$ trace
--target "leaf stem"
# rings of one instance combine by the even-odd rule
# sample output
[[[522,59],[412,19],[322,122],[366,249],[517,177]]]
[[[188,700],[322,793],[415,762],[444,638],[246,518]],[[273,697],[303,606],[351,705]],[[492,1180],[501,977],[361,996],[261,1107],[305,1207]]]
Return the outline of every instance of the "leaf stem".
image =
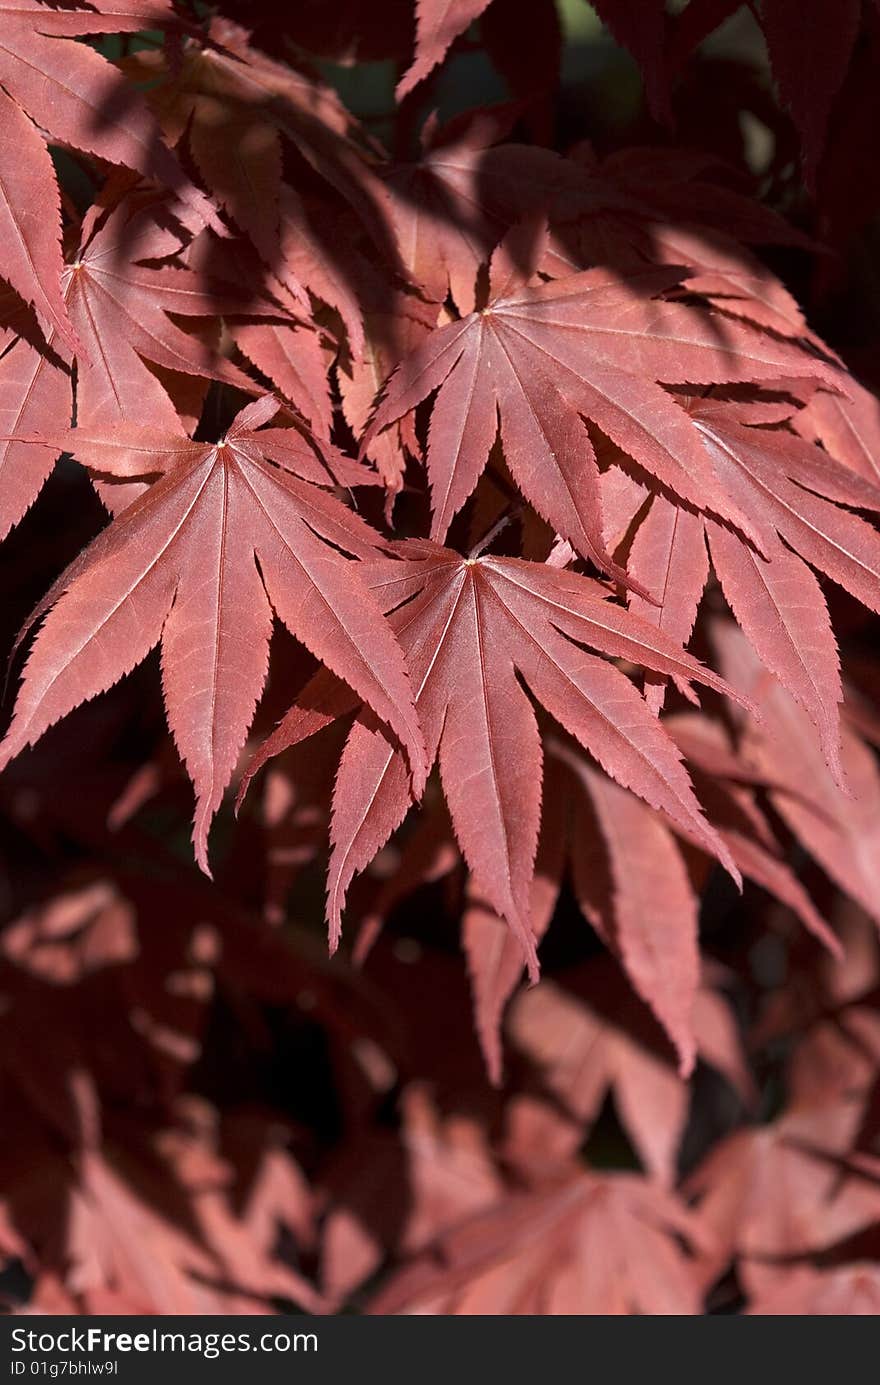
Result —
[[[471,550],[469,554],[470,559],[477,558],[487,549],[497,536],[501,532],[516,518],[521,514],[523,507],[520,503],[506,509],[495,523],[484,536]]]

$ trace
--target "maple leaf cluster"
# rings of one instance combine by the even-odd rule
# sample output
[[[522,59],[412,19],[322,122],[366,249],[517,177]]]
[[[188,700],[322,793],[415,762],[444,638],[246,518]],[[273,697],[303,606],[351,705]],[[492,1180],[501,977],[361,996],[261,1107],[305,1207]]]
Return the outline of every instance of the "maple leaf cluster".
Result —
[[[12,1311],[146,1313],[337,1312],[485,1314],[875,1313],[880,1307],[880,793],[877,637],[880,589],[880,364],[873,263],[880,200],[873,140],[880,8],[817,0],[814,31],[788,0],[667,6],[660,0],[543,1],[523,26],[516,0],[341,0],[332,6],[121,0],[0,0],[0,551],[13,696],[0,751],[0,830],[9,855],[0,938],[0,1098],[15,1138],[0,1156],[0,1298]],[[612,76],[641,66],[643,98],[612,118],[570,68],[582,22]],[[747,56],[717,58],[703,42],[733,16]],[[356,81],[394,69],[377,116]],[[461,101],[471,60],[491,92]]]

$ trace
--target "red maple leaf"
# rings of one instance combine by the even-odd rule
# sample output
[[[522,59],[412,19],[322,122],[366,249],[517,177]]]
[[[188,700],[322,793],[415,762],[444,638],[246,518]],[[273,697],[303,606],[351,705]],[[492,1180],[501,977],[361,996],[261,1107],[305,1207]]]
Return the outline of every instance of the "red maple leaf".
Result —
[[[296,430],[255,431],[277,411],[277,403],[268,395],[242,411],[219,443],[198,443],[136,426],[91,431],[84,426],[59,437],[55,447],[69,450],[97,472],[116,477],[163,475],[119,516],[69,568],[42,603],[41,612],[49,611],[32,649],[2,755],[5,763],[81,702],[106,689],[142,660],[160,639],[163,647],[163,686],[170,725],[197,792],[194,845],[198,859],[206,871],[208,829],[231,776],[265,680],[273,610],[318,658],[325,659],[399,734],[409,756],[416,786],[422,783],[422,739],[412,708],[403,655],[352,565],[339,556],[333,545],[364,557],[373,552],[374,532],[319,486],[333,482],[332,475]]]

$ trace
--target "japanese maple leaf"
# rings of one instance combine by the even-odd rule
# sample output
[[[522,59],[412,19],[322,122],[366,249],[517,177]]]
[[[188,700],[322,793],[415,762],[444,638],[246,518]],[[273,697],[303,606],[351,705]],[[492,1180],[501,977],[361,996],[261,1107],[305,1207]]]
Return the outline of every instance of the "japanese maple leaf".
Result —
[[[809,340],[810,336],[803,313],[791,293],[758,259],[737,242],[717,231],[706,232],[674,226],[657,228],[650,258],[662,263],[687,265],[689,269],[685,281],[687,287],[709,301],[712,306],[733,316],[739,317],[779,335]]]
[[[600,160],[586,141],[572,149],[570,156],[588,176],[602,197],[593,196],[599,212],[637,212],[657,230],[665,227],[675,232],[686,227],[717,231],[739,243],[797,245],[805,249],[817,248],[806,236],[777,212],[752,198],[743,188],[741,175],[717,156],[706,151],[675,147],[640,146],[621,148]]]
[[[704,1264],[705,1280],[711,1282],[735,1254],[738,1258],[738,1273],[748,1293],[758,1292],[775,1281],[782,1269],[775,1261],[822,1250],[876,1220],[880,1209],[880,1190],[856,1178],[842,1179],[832,1156],[846,1154],[858,1125],[860,1107],[849,1098],[792,1106],[769,1124],[736,1131],[714,1147],[689,1179],[685,1190],[698,1199],[700,1214],[714,1234],[715,1244]]]
[[[878,1316],[880,1312],[880,1272],[875,1263],[866,1260],[822,1270],[803,1265],[795,1267],[751,1301],[746,1311],[750,1315],[767,1315],[780,1316],[855,1315]]]
[[[718,722],[710,722],[703,714],[685,713],[665,718],[664,724],[684,754],[699,794],[709,817],[725,842],[742,874],[794,913],[807,930],[822,943],[833,958],[840,959],[844,953],[839,940],[819,911],[787,861],[788,852],[776,835],[757,801],[756,789],[771,788],[767,776],[755,771],[744,755],[739,755],[732,749],[725,730]]]
[[[539,943],[553,916],[568,863],[575,892],[583,911],[620,962],[633,989],[655,1013],[685,1068],[696,1051],[725,1074],[747,1104],[752,1098],[751,1082],[734,1039],[734,1028],[719,997],[705,986],[695,987],[696,906],[680,854],[658,815],[591,769],[575,745],[563,746],[558,735],[544,735],[545,760],[541,825],[530,897],[530,925]],[[523,956],[517,940],[471,879],[467,880],[461,923],[461,944],[467,960],[477,1034],[491,1082],[501,1084],[502,1062],[501,1025],[505,1010],[523,976]],[[363,913],[354,957],[362,963],[390,911],[418,888],[451,873],[459,863],[451,828],[442,805],[435,800],[423,808],[417,825],[401,847],[395,874],[377,885]],[[604,967],[598,993],[605,997],[601,1013],[632,1020],[644,1043],[657,1047],[658,1028],[624,991],[622,972]],[[645,1054],[644,1064],[668,1075],[657,1079],[684,1120],[684,1082],[673,1077],[667,1048],[654,1059]],[[650,1126],[634,1117],[639,1149],[652,1149],[651,1167],[671,1172],[674,1149],[657,1133],[667,1157],[662,1161],[650,1139]],[[742,857],[744,875],[757,876],[747,853],[732,836],[732,854]],[[619,810],[619,830],[613,834],[607,818]],[[643,1062],[633,1057],[633,1077],[636,1082]],[[591,788],[596,805],[582,801]],[[785,890],[779,889],[780,900],[792,904]],[[607,806],[605,820],[598,819],[598,808]],[[621,1082],[628,1075],[621,1059]],[[578,1127],[575,1148],[583,1141]],[[558,1046],[548,1037],[548,1050]]]
[[[544,804],[531,898],[531,924],[539,941],[547,927],[560,890],[566,863],[580,910],[618,960],[633,989],[655,1015],[678,1054],[681,1073],[688,1073],[698,1050],[728,1074],[740,1091],[748,1086],[730,1058],[731,1050],[717,1012],[700,981],[698,945],[698,904],[680,848],[661,816],[599,772],[574,742],[545,731]],[[740,783],[726,783],[723,775],[746,776],[749,770],[713,735],[703,713],[665,722],[689,760],[700,801],[740,872],[787,907],[835,958],[841,956],[841,945],[786,862],[784,852],[748,790]],[[462,930],[473,990],[477,1030],[491,1076],[500,1074],[501,1056],[499,1028],[505,1006],[522,976],[522,958],[509,934],[502,946],[501,922],[470,888]],[[681,822],[676,831],[699,845]]]
[[[479,890],[516,933],[533,976],[537,971],[534,936],[529,921],[529,897],[540,817],[542,752],[535,714],[519,680],[592,753],[612,777],[678,822],[686,822],[710,852],[730,861],[703,817],[677,753],[625,674],[582,646],[723,689],[724,685],[665,636],[608,601],[603,587],[587,578],[522,560],[491,557],[469,558],[426,542],[411,541],[394,546],[395,557],[364,565],[365,580],[386,611],[407,655],[430,762],[437,758],[457,837]],[[341,912],[349,883],[372,859],[404,817],[412,800],[403,759],[378,727],[363,719],[355,722],[342,757],[335,788],[328,904],[332,949],[338,944]],[[348,710],[353,702],[325,680],[310,686],[260,752],[247,777],[271,756]]]
[[[54,458],[49,450],[13,440],[19,436],[66,426],[71,421],[72,401],[72,380],[67,353],[62,346],[50,351],[43,350],[26,311],[7,289],[0,297],[0,431],[0,539],[5,538],[11,528],[19,522],[39,493],[52,469]]]
[[[45,336],[54,329],[72,350],[78,343],[63,301],[60,282],[63,265],[60,243],[61,227],[60,201],[51,155],[37,128],[0,86],[0,247],[3,276],[24,300],[34,306]]]
[[[487,7],[491,0],[416,0],[416,44],[413,62],[396,87],[395,96],[399,102],[442,61],[451,45]]]
[[[631,985],[660,1022],[686,1071],[696,1051],[726,1074],[747,1103],[751,1097],[749,1081],[727,1031],[721,1001],[698,982],[697,903],[679,848],[660,816],[598,772],[576,744],[545,728],[541,827],[529,900],[531,928],[538,943],[544,935],[559,896],[567,864],[581,911],[619,961]],[[664,721],[689,761],[700,800],[742,874],[791,910],[835,958],[841,955],[840,943],[785,860],[785,853],[744,781],[765,782],[730,750],[721,727],[695,712]],[[522,978],[523,956],[516,940],[471,878],[466,888],[460,935],[471,984],[477,1034],[491,1081],[500,1082],[502,1066],[501,1024],[506,1006]],[[360,897],[362,919],[354,956],[362,963],[390,911],[417,888],[451,873],[458,863],[451,828],[441,803],[424,806],[418,824],[402,847],[395,873],[377,886],[365,907]],[[698,845],[680,823],[676,829]]]
[[[810,336],[801,310],[788,290],[760,261],[735,240],[714,229],[652,221],[650,209],[634,215],[634,207],[621,211],[600,207],[593,216],[582,216],[574,227],[564,224],[550,242],[539,269],[555,279],[600,263],[628,271],[648,263],[683,267],[683,281],[689,290],[707,300],[712,307],[783,336],[806,339]]]
[[[437,308],[411,293],[406,293],[389,284],[369,265],[355,262],[357,273],[353,276],[357,289],[359,311],[364,315],[360,345],[349,335],[350,352],[337,363],[336,372],[343,414],[356,437],[366,429],[381,386],[402,357],[415,348],[436,324]],[[386,430],[369,446],[368,456],[375,464],[391,497],[402,489],[406,463],[404,439],[408,450],[418,455],[419,449],[414,429],[403,424]]]
[[[156,224],[147,212],[132,214],[125,201],[94,227],[101,208],[95,207],[83,227],[83,239],[64,271],[65,298],[70,316],[89,356],[79,364],[77,382],[77,419],[81,425],[124,420],[181,432],[181,425],[171,398],[144,361],[163,370],[221,380],[253,394],[256,388],[250,378],[193,333],[181,330],[168,314],[200,317],[232,312],[260,313],[266,309],[248,290],[220,284],[200,272],[164,263],[156,264]]]
[[[741,323],[653,297],[679,276],[656,268],[621,276],[595,269],[536,287],[517,288],[523,249],[510,237],[493,255],[489,306],[437,330],[397,367],[363,444],[436,391],[426,457],[434,517],[431,537],[442,541],[453,518],[473,490],[485,466],[499,427],[507,465],[526,499],[578,552],[605,567],[595,457],[581,418],[589,418],[628,455],[683,500],[750,529],[734,495],[727,492],[703,437],[658,381],[710,383],[767,379],[786,375],[827,377],[830,369],[795,346],[761,334]]]
[[[555,1169],[556,1176],[532,1190],[510,1192],[486,1210],[464,1218],[437,1237],[434,1244],[398,1269],[372,1300],[367,1311],[377,1314],[612,1315],[643,1313],[655,1315],[694,1315],[700,1312],[701,1297],[690,1250],[704,1239],[698,1219],[671,1193],[636,1175],[592,1173],[572,1162]]]
[[[619,958],[633,986],[664,1027],[678,1053],[681,1076],[690,1076],[697,1055],[693,1016],[699,984],[698,902],[673,836],[659,815],[593,768],[579,753],[568,754],[563,743],[552,745],[553,754],[564,763],[577,788],[564,780],[556,791],[571,793],[574,818],[572,861],[575,891],[582,910],[605,943]],[[604,845],[604,861],[596,861],[598,844]]]
[[[302,1276],[257,1248],[224,1186],[223,1164],[210,1148],[203,1149],[174,1129],[160,1132],[156,1141],[162,1153],[178,1154],[179,1170],[169,1171],[170,1156],[164,1168],[167,1202],[144,1196],[137,1178],[124,1180],[97,1152],[88,1152],[82,1161],[81,1182],[72,1188],[64,1253],[71,1266],[70,1280],[79,1293],[86,1312],[110,1305],[116,1311],[166,1313],[183,1304],[193,1312],[221,1312],[251,1306],[263,1296],[287,1296],[317,1312],[323,1310],[320,1298]],[[184,1199],[189,1213],[185,1230],[173,1209]],[[185,1185],[200,1175],[198,1188]]]
[[[500,1086],[503,1066],[501,1026],[507,1004],[523,977],[523,955],[515,937],[473,882],[469,879],[461,921],[461,945],[467,961],[474,1011],[474,1023],[489,1078],[494,1085]],[[552,919],[562,885],[566,839],[566,806],[556,794],[544,792],[541,822],[529,900],[529,921],[536,943],[540,943]],[[363,927],[356,954],[362,956]]]
[[[243,410],[220,443],[207,444],[129,424],[60,434],[54,442],[100,472],[118,477],[165,473],[94,541],[57,582],[39,609],[51,607],[30,654],[11,725],[0,754],[3,765],[78,704],[114,684],[161,640],[163,685],[170,726],[195,788],[197,801],[193,838],[198,862],[207,871],[207,832],[234,768],[266,677],[272,610],[319,659],[325,660],[400,736],[410,755],[416,784],[423,782],[422,739],[412,707],[403,654],[352,564],[339,556],[334,545],[363,557],[371,553],[375,535],[365,523],[319,487],[333,480],[300,435],[290,430],[254,431],[278,409],[268,396]]]
[[[583,913],[620,962],[633,987],[657,1017],[679,1055],[681,1074],[689,1075],[699,1043],[695,1020],[700,983],[698,940],[698,902],[679,847],[662,817],[595,769],[577,747],[548,736],[547,745],[556,793],[569,801],[571,817],[569,856],[573,887]],[[801,916],[807,927],[839,955],[836,938],[785,874],[785,866],[772,855],[775,843],[758,814],[748,812],[748,804],[728,802],[701,780],[711,821],[741,873],[774,894]],[[698,844],[686,823],[675,823],[678,832]]]
[[[120,204],[103,222],[100,203],[87,213],[82,241],[62,275],[63,305],[76,328],[80,352],[77,363],[77,416],[81,424],[117,419],[144,422],[183,434],[184,427],[164,386],[144,361],[173,373],[223,380],[253,393],[254,383],[197,336],[179,328],[167,313],[196,316],[246,308],[254,322],[261,311],[274,313],[282,331],[282,310],[258,304],[249,293],[218,284],[207,275],[167,264],[143,263],[168,254],[168,244],[155,217],[160,210]],[[35,433],[48,435],[70,423],[73,407],[73,383],[70,354],[60,328],[47,324],[48,350],[41,348],[26,310],[6,291],[0,300],[2,351],[0,355],[0,538],[21,519],[52,470],[51,451],[16,440]],[[137,493],[137,484],[101,492],[117,508]]]
[[[666,27],[668,23],[664,0],[596,0],[594,7],[616,42],[631,53],[641,68],[650,109],[655,118],[669,125],[671,121]]]
[[[377,273],[349,244],[357,237],[351,220],[328,198],[308,204],[290,187],[284,183],[280,191],[280,229],[281,261],[275,270],[294,294],[298,286],[302,286],[304,303],[308,305],[307,293],[336,310],[345,327],[351,351],[360,358],[365,346],[360,281],[364,272]],[[345,246],[343,263],[340,253],[340,245]]]
[[[555,210],[570,209],[590,199],[591,186],[581,169],[549,149],[514,143],[494,143],[508,132],[500,118],[480,112],[461,129],[459,124],[437,128],[434,120],[427,121],[422,133],[423,153],[418,161],[391,165],[384,173],[386,213],[403,270],[424,295],[439,302],[449,294],[462,314],[474,310],[477,272],[510,227],[527,215],[541,213],[552,218]]]
[[[459,121],[438,129],[430,120],[423,131],[423,153],[418,162],[393,164],[384,175],[389,223],[404,270],[425,295],[440,302],[449,294],[462,314],[474,310],[477,272],[509,229],[526,216],[545,215],[553,233],[540,270],[556,278],[600,264],[630,270],[650,264],[687,267],[687,283],[731,312],[786,335],[805,335],[803,317],[786,288],[739,242],[799,244],[812,248],[809,241],[775,214],[722,183],[707,180],[709,158],[656,150],[629,150],[600,163],[580,145],[569,159],[543,148],[497,141],[509,132],[501,118],[479,113],[463,126]]]
[[[686,645],[709,574],[706,539],[714,568],[733,613],[764,664],[808,712],[819,733],[824,754],[835,775],[841,780],[839,707],[842,697],[838,653],[823,592],[810,567],[818,567],[875,611],[880,603],[880,539],[875,528],[843,506],[880,510],[880,490],[872,482],[838,464],[831,456],[786,430],[752,425],[775,421],[775,405],[694,398],[682,400],[713,458],[718,472],[760,541],[760,552],[730,528],[656,494],[630,542],[628,575],[657,596],[654,605],[636,592],[630,593],[631,607]],[[662,686],[656,683],[647,693],[652,706],[662,706]],[[629,504],[640,502],[635,492]]]
[[[832,776],[824,760],[808,716],[783,687],[767,679],[765,671],[740,633],[730,623],[717,623],[712,632],[726,674],[737,687],[753,694],[760,711],[761,723],[746,723],[742,732],[742,758],[761,772],[767,783],[771,804],[792,832],[842,890],[858,902],[880,924],[880,773],[872,750],[844,721],[841,739],[841,760],[848,792],[844,792]]]
[[[164,386],[143,359],[179,378],[182,373],[207,379],[220,378],[254,393],[253,382],[193,334],[182,331],[166,313],[198,316],[246,306],[252,315],[264,310],[245,291],[239,297],[229,285],[218,286],[210,277],[174,266],[138,263],[163,258],[179,243],[158,224],[163,205],[121,204],[108,214],[99,200],[86,214],[80,243],[62,274],[63,308],[77,328],[77,415],[82,424],[106,417],[143,421],[145,413],[152,424],[184,434],[183,423]],[[48,351],[40,346],[27,313],[7,291],[0,299],[3,350],[0,356],[0,538],[17,523],[38,494],[53,465],[51,453],[18,440],[35,432],[47,435],[70,422],[74,405],[71,355],[60,327],[46,324]],[[112,499],[117,507],[138,493],[138,485],[116,488]]]
[[[186,269],[200,277],[205,290],[215,292],[217,309],[222,309],[225,293],[227,309],[235,310],[238,293],[238,311],[223,323],[227,333],[240,351],[278,390],[306,420],[312,430],[323,438],[329,438],[332,421],[332,406],[328,369],[330,353],[321,333],[312,325],[312,310],[308,295],[295,274],[288,271],[282,279],[268,273],[248,239],[241,237],[218,238],[203,236],[186,249]]]
[[[880,402],[876,394],[853,380],[847,382],[847,396],[835,396],[823,390],[816,391],[805,407],[791,421],[800,434],[810,440],[818,440],[837,461],[873,481],[880,482]]]
[[[850,919],[868,927],[850,931],[846,941],[850,945],[844,966],[837,965],[837,990],[821,986],[821,979],[802,965],[766,1012],[752,1039],[761,1046],[797,1032],[801,1035],[787,1070],[788,1086],[793,1104],[835,1102],[842,1096],[859,1097],[863,1122],[852,1148],[854,1159],[867,1133],[869,1149],[876,1135],[878,1102],[880,1094],[880,1021],[875,1002],[877,976],[872,977],[873,985],[853,985],[845,970],[852,964],[851,948],[863,945],[868,958],[876,936],[871,921],[852,910]]]
[[[174,62],[164,53],[138,54],[128,62],[150,80],[150,101],[170,143],[186,138],[198,168],[219,202],[252,238],[254,245],[272,268],[279,260],[279,197],[283,164],[282,143],[286,142],[352,205],[381,244],[386,240],[377,208],[378,186],[370,165],[375,159],[357,122],[330,85],[251,44],[248,31],[224,16],[216,15],[207,23],[204,35],[184,42]]]
[[[579,970],[564,973],[564,985],[544,980],[539,987],[520,992],[512,1008],[509,1028],[512,1041],[539,1071],[542,1087],[571,1115],[571,1155],[575,1155],[600,1113],[608,1090],[613,1090],[617,1112],[645,1168],[668,1187],[675,1182],[677,1156],[688,1114],[689,1096],[687,1083],[677,1074],[655,1024],[633,998],[616,963],[600,956]],[[726,1075],[747,1104],[755,1097],[735,1022],[726,1002],[710,986],[701,987],[696,1025],[701,1056]]]
[[[332,423],[332,409],[327,374],[327,360],[318,333],[302,324],[286,321],[258,320],[230,325],[230,334],[241,352],[304,417],[317,435],[328,438]]]
[[[800,308],[786,288],[745,246],[749,244],[790,244],[814,251],[815,246],[780,216],[727,185],[733,171],[709,156],[680,150],[626,148],[600,162],[589,145],[577,145],[565,162],[567,177],[554,198],[544,200],[552,231],[540,269],[554,279],[600,264],[628,271],[646,263],[682,267],[683,282],[717,308],[784,336],[807,339],[811,336]]]
[[[0,246],[3,274],[26,301],[33,304],[42,322],[55,328],[71,348],[77,341],[61,297],[60,199],[52,162],[40,130],[52,139],[158,180],[176,193],[201,222],[217,220],[209,202],[185,176],[142,99],[111,64],[91,47],[70,40],[83,35],[131,32],[158,25],[178,25],[178,20],[165,0],[112,0],[83,9],[54,9],[36,0],[0,0]]]
[[[479,1120],[455,1112],[444,1117],[434,1106],[426,1084],[410,1083],[403,1091],[400,1104],[401,1133],[366,1131],[360,1140],[351,1140],[328,1175],[330,1206],[324,1227],[321,1251],[323,1288],[338,1303],[377,1271],[388,1253],[411,1255],[431,1245],[437,1234],[493,1204],[503,1187]],[[410,1196],[401,1216],[397,1198],[403,1164]]]
[[[836,96],[843,83],[860,28],[861,6],[858,0],[820,0],[812,9],[809,30],[801,23],[802,13],[795,0],[763,0],[760,10],[760,21],[767,43],[772,70],[783,102],[788,108],[801,138],[805,175],[808,185],[813,185],[820,159],[824,151],[829,119]]]
[[[485,15],[480,31],[481,42],[494,66],[504,79],[513,98],[533,99],[537,89],[553,87],[558,77],[560,30],[555,5],[539,0],[530,8],[530,42],[527,50],[517,42],[516,12],[513,7],[489,0],[416,0],[416,40],[413,61],[396,87],[396,98],[401,101],[442,62],[452,44],[467,31],[471,23]]]
[[[760,537],[762,552],[778,552],[777,535],[787,546],[847,590],[872,611],[880,611],[880,538],[875,527],[851,514],[847,507],[880,509],[880,490],[870,481],[836,462],[827,454],[781,431],[749,426],[749,414],[708,398],[687,404],[720,477]]]
[[[280,251],[278,207],[282,173],[281,136],[268,118],[262,102],[242,100],[244,94],[232,63],[228,70],[212,56],[188,42],[172,67],[165,52],[146,50],[127,57],[123,68],[135,78],[149,83],[149,97],[168,140],[175,144],[185,133],[198,170],[221,206],[248,235],[266,262],[271,265],[278,261]]]

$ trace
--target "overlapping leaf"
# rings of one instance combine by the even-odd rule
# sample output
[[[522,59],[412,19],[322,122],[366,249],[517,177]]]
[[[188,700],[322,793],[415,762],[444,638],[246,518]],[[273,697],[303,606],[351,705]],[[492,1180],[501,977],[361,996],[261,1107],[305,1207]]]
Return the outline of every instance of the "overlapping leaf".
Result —
[[[584,651],[584,646],[680,677],[723,687],[712,673],[683,653],[673,640],[607,601],[603,588],[588,579],[517,559],[465,558],[431,544],[415,541],[398,546],[397,557],[366,566],[365,579],[390,617],[407,656],[430,761],[438,756],[444,789],[460,844],[480,890],[516,933],[532,971],[536,971],[534,938],[529,921],[529,896],[540,817],[541,745],[534,714],[519,679],[620,783],[694,832],[710,852],[730,861],[703,817],[676,752],[627,677],[610,663]],[[412,800],[403,759],[378,727],[360,719],[353,727],[336,780],[328,902],[332,946],[338,941],[341,910],[352,875],[365,867],[402,820]],[[323,680],[290,713],[260,752],[256,765],[345,711],[352,703]]]
[[[216,220],[207,199],[189,181],[163,139],[142,98],[102,56],[91,47],[70,41],[78,36],[135,32],[151,25],[177,25],[175,13],[165,1],[97,4],[83,9],[55,9],[36,0],[4,0],[0,7],[0,83],[4,89],[0,94],[0,231],[4,276],[72,348],[77,341],[61,300],[60,203],[52,163],[39,132],[44,130],[50,138],[155,179],[171,189],[200,221]]]
[[[406,746],[416,786],[423,782],[421,733],[412,712],[403,655],[351,564],[339,556],[333,545],[362,557],[372,552],[373,531],[318,486],[334,479],[296,431],[253,432],[278,409],[269,396],[243,411],[220,444],[201,444],[136,426],[91,430],[84,425],[57,441],[98,472],[120,478],[165,473],[80,556],[50,592],[41,609],[52,606],[32,649],[2,754],[4,763],[83,701],[110,687],[162,640],[164,692],[170,725],[197,793],[194,844],[200,864],[207,870],[207,831],[230,778],[265,681],[273,609],[295,635],[351,685],[394,729]]]
[[[829,378],[834,372],[804,351],[726,319],[655,297],[679,277],[659,269],[619,276],[598,269],[532,288],[518,288],[517,258],[508,244],[493,256],[493,290],[487,308],[437,330],[394,372],[365,442],[436,391],[426,457],[434,517],[432,536],[442,541],[452,520],[476,486],[499,428],[507,464],[522,493],[545,519],[583,555],[608,566],[602,547],[595,457],[581,419],[585,416],[680,499],[751,529],[705,438],[657,381],[702,383],[773,379],[786,374]]]
[[[40,491],[52,468],[54,459],[48,450],[13,441],[15,437],[66,426],[70,423],[72,408],[72,382],[69,357],[52,331],[49,336],[54,349],[45,352],[35,338],[35,330],[19,304],[14,304],[8,290],[2,297],[3,332],[0,353],[0,538],[5,538],[11,528],[20,521]]]
[[[524,1193],[513,1192],[486,1211],[467,1218],[397,1272],[371,1302],[371,1313],[395,1313],[617,1315],[632,1313],[687,1315],[697,1314],[699,1299],[689,1251],[701,1238],[700,1224],[673,1195],[633,1175],[604,1176],[578,1171],[573,1163],[568,1178]]]
[[[837,649],[822,589],[807,564],[816,567],[860,598],[873,611],[880,602],[880,538],[874,525],[850,512],[852,505],[875,511],[880,505],[880,493],[871,481],[837,464],[830,456],[783,429],[749,426],[773,417],[773,406],[690,398],[685,402],[728,489],[759,539],[760,551],[731,528],[655,495],[631,542],[628,563],[629,575],[651,591],[658,605],[631,591],[631,607],[684,643],[689,639],[708,575],[705,540],[727,601],[763,663],[805,708],[817,728],[827,761],[840,780],[839,707],[842,697]],[[662,706],[662,684],[647,688],[653,706]],[[631,508],[640,504],[638,491],[624,498]]]
[[[144,362],[166,371],[219,379],[252,393],[256,391],[251,379],[193,332],[184,332],[168,314],[190,317],[212,317],[225,312],[260,311],[264,306],[250,292],[212,281],[203,274],[153,260],[167,249],[157,235],[157,226],[148,211],[132,219],[130,206],[123,202],[96,228],[85,225],[83,241],[65,270],[65,294],[69,313],[88,354],[80,364],[77,381],[77,417],[80,425],[108,424],[117,419],[182,432],[178,415],[166,390]]]

